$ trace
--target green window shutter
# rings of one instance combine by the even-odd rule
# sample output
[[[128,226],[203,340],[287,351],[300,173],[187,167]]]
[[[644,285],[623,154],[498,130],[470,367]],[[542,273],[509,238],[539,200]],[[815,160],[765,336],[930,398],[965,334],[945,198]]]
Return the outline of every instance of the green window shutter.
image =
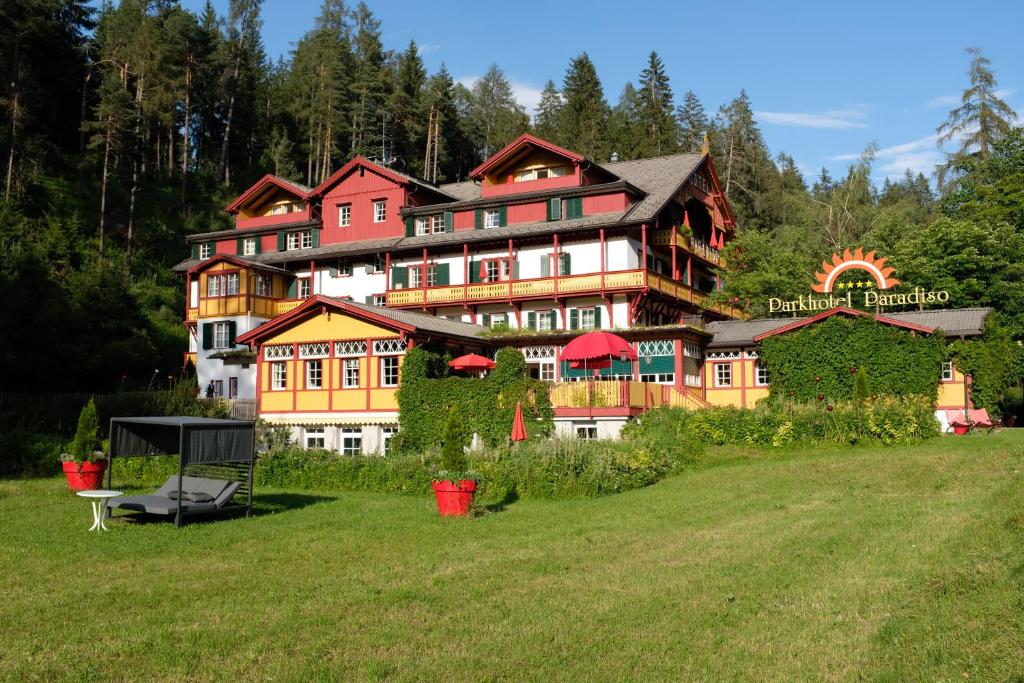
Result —
[[[571,258],[569,253],[564,253],[559,256],[559,275],[571,275]]]
[[[236,321],[228,321],[228,338],[227,342],[229,347],[233,347],[235,345],[236,335]]]
[[[579,310],[574,308],[569,310],[569,330],[575,330],[579,329]]]
[[[202,325],[202,349],[207,350],[212,349],[213,345],[213,324],[207,323]]]
[[[191,245],[191,259],[198,259],[199,251],[199,246],[196,242]]]
[[[503,227],[507,225],[507,206],[500,206],[498,210],[499,212],[499,226]]]
[[[527,313],[527,329],[535,330],[537,327],[536,321],[537,313],[532,311]]]
[[[520,261],[516,260],[512,262],[512,280],[519,280],[519,262]]]
[[[293,278],[289,285],[288,290],[288,294],[287,298],[291,299],[295,299],[297,295],[297,280]]]
[[[575,198],[576,212],[576,217],[579,218],[584,216],[582,205],[583,199],[582,197]]]
[[[550,330],[557,330],[558,328],[557,314],[555,310],[551,310],[548,314],[550,317]]]
[[[408,286],[408,267],[393,266],[392,269],[392,287],[398,288],[399,284],[403,288]]]
[[[312,229],[311,232],[311,244],[314,248],[319,246],[320,242],[320,229]]]
[[[255,254],[262,254],[262,240],[261,236],[254,236],[255,244]]]
[[[443,215],[444,223],[444,232],[453,232],[454,226],[454,215],[452,211],[445,211]]]
[[[547,253],[540,256],[541,262],[541,266],[540,271],[541,273],[541,277],[550,277],[551,273],[550,264],[550,257]]]
[[[484,224],[483,223],[483,210],[479,208],[475,210],[474,219],[474,229],[482,229]]]
[[[372,295],[369,295],[365,297],[365,303],[371,305],[373,304],[374,298]]]
[[[601,306],[594,306],[594,329],[601,329],[601,312],[602,310]]]
[[[406,237],[410,237],[414,236],[415,232],[415,218],[412,216],[406,216],[406,229],[405,233]]]
[[[286,245],[286,232],[277,232],[277,251],[281,252],[285,251]]]
[[[475,261],[469,261],[469,268],[468,279],[469,283],[480,283],[480,264]]]
[[[490,327],[491,323],[491,315],[486,313],[481,315],[482,321],[482,325],[486,327]]]
[[[561,198],[550,198],[547,203],[547,221],[556,221],[561,219]]]
[[[243,246],[244,242],[244,238],[238,238],[236,241],[236,255],[243,255],[244,248]]]
[[[582,207],[582,197],[574,197],[566,200],[566,218],[569,219],[578,218],[583,216]]]
[[[435,265],[435,285],[446,285],[450,284],[450,269],[448,263],[439,263]]]

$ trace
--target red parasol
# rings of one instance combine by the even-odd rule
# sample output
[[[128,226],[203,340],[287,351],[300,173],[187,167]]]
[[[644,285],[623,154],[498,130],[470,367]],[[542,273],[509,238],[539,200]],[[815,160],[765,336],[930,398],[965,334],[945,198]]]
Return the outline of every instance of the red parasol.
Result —
[[[630,345],[622,338],[612,333],[601,331],[594,331],[576,337],[566,345],[559,357],[560,361],[569,361],[572,367],[587,367],[592,368],[609,367],[612,359],[636,361],[637,355]]]
[[[517,402],[516,407],[511,436],[512,441],[525,441],[527,438],[527,434],[522,409],[521,402]]]
[[[495,365],[494,361],[485,357],[475,354],[467,354],[454,359],[449,362],[450,367],[457,370],[472,371],[478,371],[494,369]]]

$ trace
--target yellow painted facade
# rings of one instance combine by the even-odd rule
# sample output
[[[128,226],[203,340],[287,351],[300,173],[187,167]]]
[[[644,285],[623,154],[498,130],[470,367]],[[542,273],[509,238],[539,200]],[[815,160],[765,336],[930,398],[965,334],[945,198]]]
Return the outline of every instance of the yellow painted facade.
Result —
[[[381,356],[373,355],[373,342],[385,339],[399,339],[398,333],[394,330],[358,319],[344,313],[334,310],[314,315],[261,341],[258,363],[260,413],[281,413],[368,412],[397,411],[396,387],[382,387]],[[328,356],[321,359],[321,389],[307,389],[306,360],[299,358],[298,344],[328,342],[329,349]],[[361,357],[336,357],[334,345],[339,341],[366,341],[368,353]],[[343,368],[346,360],[357,360],[359,364],[359,387],[343,387]],[[292,358],[287,360],[266,359],[266,347],[281,345],[293,346]],[[286,380],[284,389],[273,389],[273,364],[283,363],[286,370]],[[403,356],[399,354],[399,374]]]
[[[270,318],[280,314],[278,300],[287,296],[287,287],[283,276],[276,273],[268,273],[240,267],[226,260],[213,264],[198,274],[198,306],[189,309],[187,319],[191,321],[203,318],[250,314]],[[210,276],[220,276],[235,272],[239,275],[238,294],[208,297]],[[256,295],[256,275],[270,276],[271,288],[267,295]]]
[[[276,191],[270,192],[245,206],[239,208],[238,216],[243,219],[266,216],[276,215],[301,211],[305,208],[305,203],[295,196],[281,189],[276,189]]]

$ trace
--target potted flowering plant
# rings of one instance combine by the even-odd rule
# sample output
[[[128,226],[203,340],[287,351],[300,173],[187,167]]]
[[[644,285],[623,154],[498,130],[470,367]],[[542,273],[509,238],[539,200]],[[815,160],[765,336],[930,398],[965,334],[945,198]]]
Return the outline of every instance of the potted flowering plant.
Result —
[[[76,491],[97,489],[101,486],[102,478],[107,466],[106,456],[102,450],[99,435],[99,424],[94,402],[91,398],[81,411],[74,438],[68,448],[68,452],[61,455],[62,465],[69,489]]]
[[[475,473],[469,471],[464,449],[465,438],[460,419],[454,406],[450,411],[446,422],[441,454],[441,468],[432,484],[440,516],[463,516],[468,515],[479,478]]]

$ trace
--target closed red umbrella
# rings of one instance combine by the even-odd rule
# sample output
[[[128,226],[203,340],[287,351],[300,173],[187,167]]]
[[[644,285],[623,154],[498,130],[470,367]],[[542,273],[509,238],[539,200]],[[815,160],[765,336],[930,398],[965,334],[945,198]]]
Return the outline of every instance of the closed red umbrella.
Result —
[[[495,365],[494,361],[485,357],[475,354],[469,354],[458,357],[449,362],[449,366],[456,370],[477,371],[494,369]]]
[[[512,441],[525,441],[527,438],[525,423],[522,410],[521,402],[517,402],[511,436]]]

